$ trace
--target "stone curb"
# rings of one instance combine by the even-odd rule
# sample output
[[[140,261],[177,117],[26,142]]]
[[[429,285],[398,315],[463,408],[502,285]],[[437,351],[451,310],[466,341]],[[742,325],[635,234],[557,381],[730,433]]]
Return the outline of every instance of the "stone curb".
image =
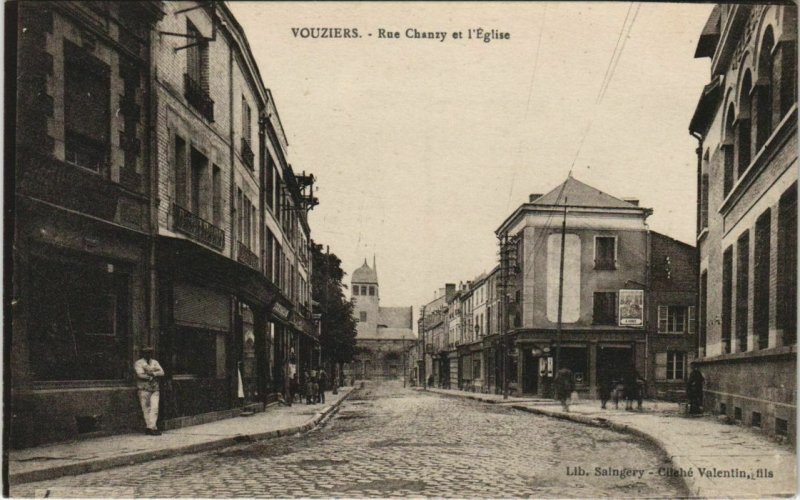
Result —
[[[302,425],[260,433],[244,434],[216,439],[201,443],[158,450],[147,451],[128,455],[106,458],[13,474],[9,474],[8,479],[9,485],[16,486],[20,484],[47,480],[69,475],[77,475],[182,455],[193,454],[227,447],[238,444],[263,440],[305,432],[315,428],[320,422],[334,414],[342,403],[350,396],[355,389],[351,389],[337,401],[316,414],[306,423]]]
[[[637,428],[603,419],[597,419],[575,414],[565,414],[560,412],[526,406],[522,404],[509,404],[511,408],[521,411],[557,419],[566,420],[590,426],[610,429],[618,432],[632,434],[653,444],[657,449],[659,454],[677,468],[688,469],[692,467],[681,457],[671,456],[666,445],[659,439]],[[681,477],[686,493],[685,497],[713,497],[716,495],[703,493],[703,489],[694,477]],[[473,400],[490,404],[497,404],[498,400],[476,396],[435,391],[428,392],[447,396]]]

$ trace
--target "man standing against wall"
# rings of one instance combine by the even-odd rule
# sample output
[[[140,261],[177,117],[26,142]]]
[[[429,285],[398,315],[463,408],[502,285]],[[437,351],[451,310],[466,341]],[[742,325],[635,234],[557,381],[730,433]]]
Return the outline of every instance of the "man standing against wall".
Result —
[[[145,347],[141,349],[142,357],[135,362],[134,367],[136,373],[138,394],[146,426],[146,434],[151,435],[160,435],[161,433],[157,428],[160,393],[160,387],[158,377],[164,377],[164,372],[158,361],[153,358],[153,347]]]

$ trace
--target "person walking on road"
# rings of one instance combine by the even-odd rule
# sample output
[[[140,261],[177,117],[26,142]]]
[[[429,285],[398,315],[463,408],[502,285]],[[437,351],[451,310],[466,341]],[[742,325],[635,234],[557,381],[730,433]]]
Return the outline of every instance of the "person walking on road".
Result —
[[[606,371],[602,371],[598,379],[598,392],[601,402],[601,409],[606,409],[606,406],[611,397],[612,382],[611,382]]]
[[[690,414],[696,415],[701,413],[702,402],[703,398],[703,392],[704,378],[698,367],[695,363],[692,362],[690,375],[687,381],[687,395],[689,399],[690,407]]]
[[[573,374],[568,368],[562,368],[558,370],[554,383],[556,396],[561,403],[562,407],[565,412],[569,412],[568,402],[574,389]]]
[[[320,369],[318,376],[318,395],[317,402],[324,404],[325,402],[325,391],[327,388],[328,382],[328,378],[326,373],[324,369]]]
[[[159,377],[163,377],[165,374],[158,361],[153,358],[153,347],[145,347],[141,349],[141,358],[137,360],[134,364],[139,399],[143,414],[146,426],[146,434],[151,435],[159,435],[162,433],[157,429],[160,395]]]

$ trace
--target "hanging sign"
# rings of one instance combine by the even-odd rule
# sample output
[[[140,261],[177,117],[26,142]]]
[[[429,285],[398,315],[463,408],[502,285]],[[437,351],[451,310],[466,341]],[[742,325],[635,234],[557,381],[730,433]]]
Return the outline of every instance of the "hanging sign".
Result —
[[[624,289],[619,291],[619,326],[643,326],[643,309],[644,290],[626,290]]]

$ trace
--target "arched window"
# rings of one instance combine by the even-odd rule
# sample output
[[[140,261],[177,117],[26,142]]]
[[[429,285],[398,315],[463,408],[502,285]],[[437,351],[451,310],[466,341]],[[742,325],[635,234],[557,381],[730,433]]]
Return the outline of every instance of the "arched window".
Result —
[[[797,40],[796,36],[797,22],[797,9],[793,6],[785,6],[783,10],[783,31],[778,49],[775,54],[774,72],[780,74],[777,83],[779,91],[775,93],[775,98],[779,100],[780,109],[778,122],[783,118],[797,100]]]
[[[756,136],[755,151],[759,151],[772,133],[775,110],[773,103],[773,66],[772,53],[774,46],[774,37],[771,25],[765,31],[759,52],[757,88],[751,112],[756,128],[755,132]]]
[[[709,150],[706,149],[703,160],[701,176],[700,197],[700,224],[699,226],[701,231],[708,227],[708,216],[709,202],[708,198],[709,194],[709,175],[708,171],[709,163]]]
[[[739,115],[736,119],[735,128],[736,129],[735,146],[737,156],[736,163],[736,172],[737,178],[741,177],[751,162],[752,156],[751,152],[753,140],[751,132],[751,101],[752,77],[749,69],[744,76],[740,90]]]
[[[735,118],[735,111],[733,103],[731,103],[726,114],[725,137],[722,146],[724,157],[723,186],[725,197],[731,190],[733,185],[734,167],[734,140],[735,132],[734,128]]]

